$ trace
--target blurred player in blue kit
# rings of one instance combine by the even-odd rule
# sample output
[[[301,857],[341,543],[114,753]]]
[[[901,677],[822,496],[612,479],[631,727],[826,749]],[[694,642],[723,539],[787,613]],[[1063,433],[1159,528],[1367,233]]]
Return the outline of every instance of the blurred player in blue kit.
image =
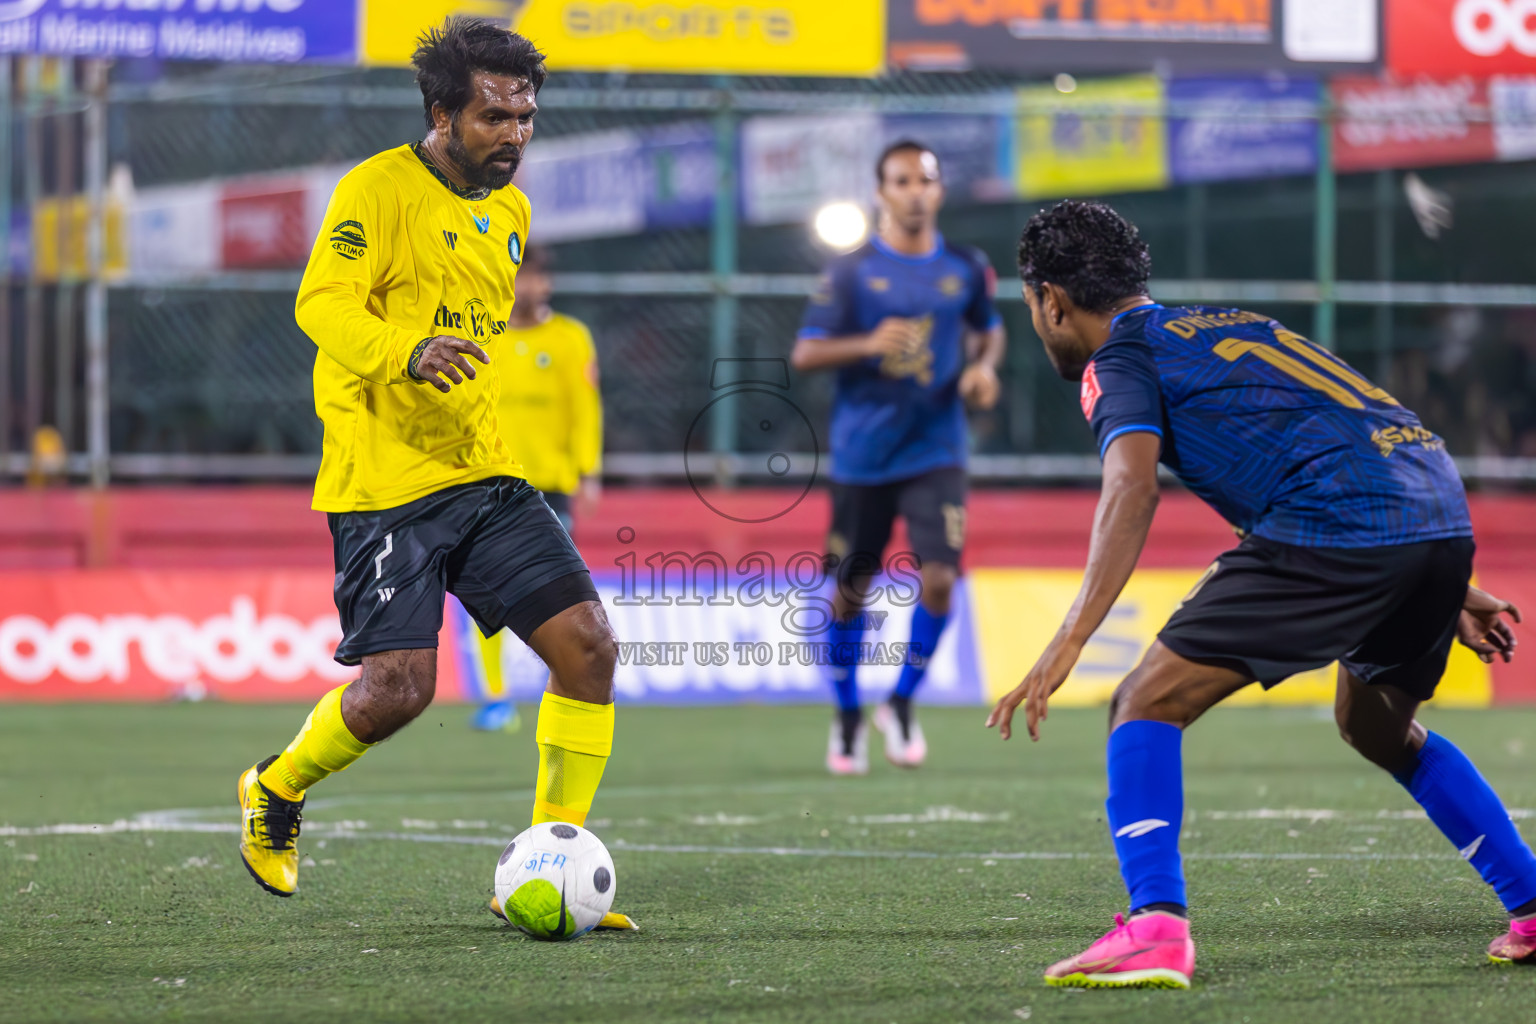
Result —
[[[965,537],[967,432],[965,406],[989,410],[1000,393],[997,373],[1007,342],[993,299],[994,277],[984,253],[947,242],[936,227],[945,192],[938,157],[920,142],[899,141],[886,148],[877,163],[878,234],[859,249],[833,260],[808,307],[790,359],[798,371],[836,370],[836,390],[830,426],[833,519],[827,545],[827,565],[838,581],[830,635],[837,714],[831,729],[826,764],[833,774],[850,775],[867,772],[866,731],[857,683],[863,607],[899,514],[921,567],[921,594],[913,613],[909,653],[893,693],[874,715],[890,762],[914,768],[925,761],[927,745],[911,704],[947,621]]]
[[[1034,326],[1060,376],[1081,383],[1081,404],[1099,445],[1104,477],[1082,589],[1056,635],[1019,686],[1000,700],[986,722],[1008,739],[1014,710],[1024,702],[1029,734],[1037,740],[1049,697],[1062,685],[1133,572],[1157,507],[1159,461],[1238,530],[1242,542],[1216,560],[1111,699],[1106,817],[1129,895],[1129,916],[1084,952],[1049,968],[1047,983],[1078,987],[1188,987],[1195,963],[1178,838],[1184,815],[1181,758],[1182,732],[1212,706],[1255,681],[1269,688],[1298,673],[1340,662],[1335,716],[1344,741],[1395,778],[1491,887],[1512,919],[1508,931],[1489,946],[1488,957],[1499,963],[1536,961],[1536,860],[1494,791],[1456,745],[1416,721],[1418,705],[1433,695],[1457,639],[1485,660],[1511,657],[1516,641],[1502,614],[1520,620],[1515,607],[1470,586],[1474,545],[1464,489],[1442,441],[1396,400],[1336,357],[1264,315],[1215,307],[1164,307],[1147,296],[1151,257],[1133,225],[1104,204],[1067,201],[1030,219],[1019,245],[1019,268]]]

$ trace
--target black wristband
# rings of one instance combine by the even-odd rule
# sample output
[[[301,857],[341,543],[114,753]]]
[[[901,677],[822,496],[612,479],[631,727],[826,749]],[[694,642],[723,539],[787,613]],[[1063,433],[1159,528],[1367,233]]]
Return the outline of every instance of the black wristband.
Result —
[[[420,381],[424,380],[417,372],[419,361],[425,349],[434,338],[428,337],[417,344],[412,351],[407,362],[407,373],[410,378]]]

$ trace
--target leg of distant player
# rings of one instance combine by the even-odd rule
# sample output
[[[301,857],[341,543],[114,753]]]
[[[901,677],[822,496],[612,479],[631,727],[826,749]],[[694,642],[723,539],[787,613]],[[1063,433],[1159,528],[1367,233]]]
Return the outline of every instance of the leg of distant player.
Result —
[[[449,628],[454,640],[455,662],[464,696],[477,706],[471,717],[471,728],[483,731],[517,731],[520,723],[503,668],[503,648],[508,631],[502,630],[487,638],[458,600],[450,596],[447,602],[447,616]]]
[[[1135,670],[1118,687],[1111,701],[1107,765],[1109,778],[1108,821],[1129,898],[1129,918],[1116,915],[1116,927],[1081,954],[1053,965],[1045,974],[1048,984],[1073,987],[1188,987],[1194,964],[1194,947],[1189,934],[1186,894],[1178,841],[1183,814],[1181,751],[1182,731],[1209,709],[1250,682],[1246,675],[1221,666],[1190,661],[1155,641]]]
[[[919,767],[926,759],[927,749],[926,740],[912,710],[913,698],[926,673],[950,614],[952,594],[959,575],[957,566],[930,560],[922,565],[920,598],[913,611],[907,657],[902,666],[896,685],[886,703],[876,711],[875,721],[884,736],[886,758],[899,767]]]
[[[1419,701],[1393,685],[1367,684],[1341,666],[1336,701],[1336,719],[1343,739],[1369,760],[1391,774],[1423,808],[1432,821],[1492,888],[1512,918],[1510,931],[1490,946],[1489,957],[1497,962],[1536,962],[1536,858],[1511,820],[1507,809],[1473,764],[1451,741],[1426,729],[1415,719]]]
[[[867,600],[869,584],[873,575],[872,560],[865,554],[855,553],[838,566],[836,588],[832,602],[832,621],[828,627],[829,667],[838,714],[828,744],[827,767],[834,775],[861,775],[867,772],[866,733],[857,679],[859,652],[864,630],[862,613]]]

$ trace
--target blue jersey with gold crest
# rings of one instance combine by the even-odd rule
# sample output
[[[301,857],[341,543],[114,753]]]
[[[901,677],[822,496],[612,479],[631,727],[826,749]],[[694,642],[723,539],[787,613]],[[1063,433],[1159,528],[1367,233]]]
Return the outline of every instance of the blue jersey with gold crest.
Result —
[[[967,439],[965,412],[956,387],[965,363],[966,332],[987,330],[1001,322],[992,300],[993,276],[985,255],[973,248],[951,246],[940,237],[932,253],[915,257],[897,253],[878,239],[832,262],[805,313],[799,337],[838,337],[868,334],[886,317],[912,318],[922,322],[923,345],[899,356],[866,359],[838,368],[830,431],[831,479],[841,483],[861,485],[883,484],[966,463]]]
[[[1110,337],[1089,362],[1082,381],[1081,402],[1103,454],[1114,439],[1129,432],[1149,432],[1162,437],[1161,461],[1236,528],[1278,542],[1306,547],[1353,548],[1395,545],[1473,535],[1463,485],[1442,440],[1423,427],[1416,415],[1333,355],[1265,316],[1233,309],[1151,305],[1122,313],[1112,324]]]

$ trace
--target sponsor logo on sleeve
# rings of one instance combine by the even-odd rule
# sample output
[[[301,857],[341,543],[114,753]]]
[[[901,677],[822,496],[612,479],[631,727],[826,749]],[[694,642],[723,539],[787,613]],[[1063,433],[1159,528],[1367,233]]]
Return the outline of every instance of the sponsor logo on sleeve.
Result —
[[[333,251],[349,260],[356,260],[366,255],[367,243],[363,226],[355,220],[347,220],[339,223],[331,229],[330,243]]]
[[[1081,407],[1086,419],[1091,422],[1097,402],[1103,396],[1102,388],[1097,377],[1095,364],[1090,362],[1086,368],[1081,382],[1080,401]]]

